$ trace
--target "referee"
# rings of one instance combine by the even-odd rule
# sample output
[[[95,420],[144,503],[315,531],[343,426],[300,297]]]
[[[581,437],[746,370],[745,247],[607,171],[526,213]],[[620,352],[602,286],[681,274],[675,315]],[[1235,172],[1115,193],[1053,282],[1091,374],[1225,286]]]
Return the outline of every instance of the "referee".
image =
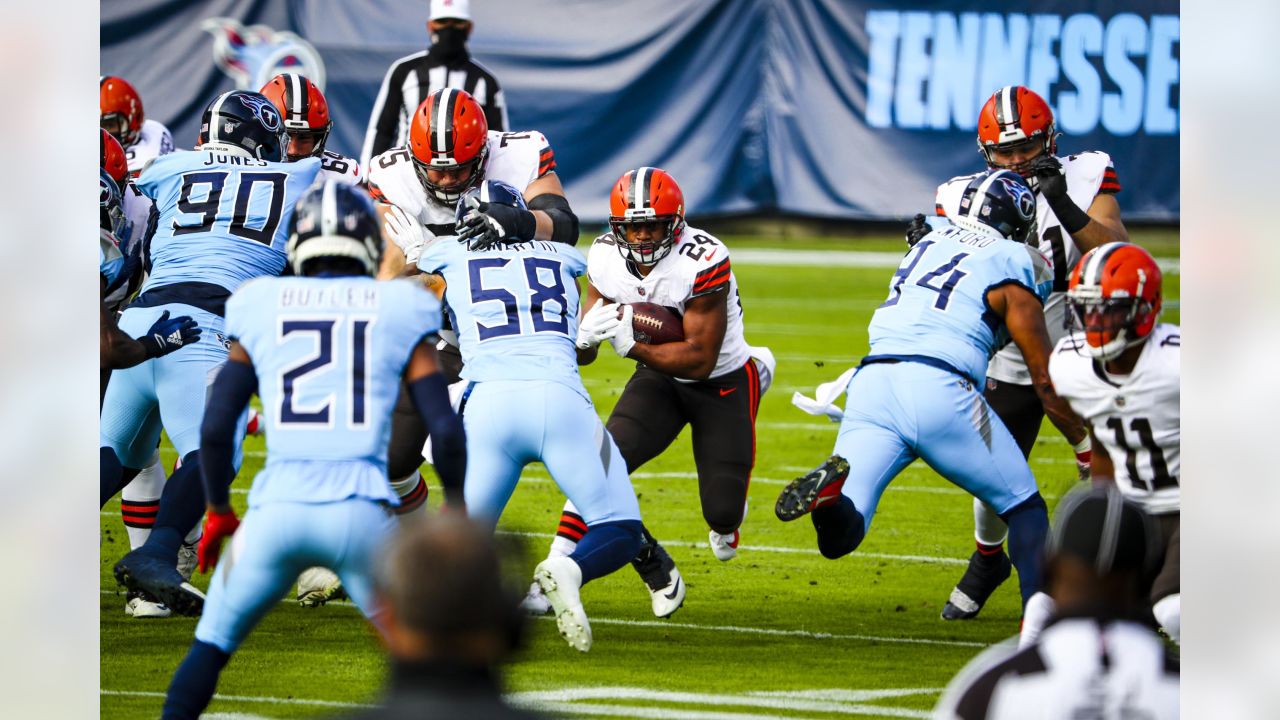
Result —
[[[1011,654],[1006,646],[997,646],[979,655],[952,681],[934,711],[934,720],[969,720],[1113,718],[1176,719],[1179,715],[1179,665],[1157,633],[1139,620],[1145,608],[1152,578],[1159,566],[1161,545],[1154,521],[1134,503],[1125,500],[1112,486],[1075,491],[1061,501],[1046,551],[1045,588],[1056,604],[1056,613],[1034,643]]]
[[[401,58],[392,64],[385,76],[373,108],[360,159],[361,165],[366,167],[372,158],[392,148],[407,145],[411,116],[432,92],[447,87],[465,90],[477,100],[483,109],[490,131],[506,131],[508,124],[504,99],[497,79],[489,70],[471,58],[466,44],[473,27],[469,11],[469,0],[431,0],[428,27],[432,43],[429,49]]]

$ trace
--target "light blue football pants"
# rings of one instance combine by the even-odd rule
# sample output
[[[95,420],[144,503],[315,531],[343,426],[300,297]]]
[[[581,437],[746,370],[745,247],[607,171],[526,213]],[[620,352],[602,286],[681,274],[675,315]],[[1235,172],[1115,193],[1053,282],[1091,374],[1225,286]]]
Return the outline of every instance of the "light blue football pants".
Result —
[[[225,338],[225,319],[216,315],[182,303],[155,307],[127,309],[120,318],[119,329],[134,338],[143,335],[166,309],[172,316],[191,315],[201,328],[201,338],[197,343],[127,369],[113,371],[103,402],[100,425],[100,447],[112,447],[123,467],[142,469],[156,450],[162,426],[181,458],[198,449],[207,391],[228,356],[229,343]],[[239,468],[248,413],[247,407],[237,425],[233,466]]]
[[[842,490],[862,515],[868,531],[879,500],[891,481],[918,456],[940,475],[983,501],[1002,514],[1038,492],[1035,480],[1013,437],[972,382],[950,372],[921,363],[902,362],[891,364],[872,364],[862,367],[849,382],[845,411],[834,450],[850,463],[850,474]]]
[[[587,524],[640,519],[638,503],[623,460],[585,391],[551,381],[489,381],[472,384],[463,409],[468,454],[465,496],[469,516],[495,525],[514,491],[524,466],[540,460],[564,494],[575,504]]]
[[[354,498],[331,503],[271,502],[249,509],[236,533],[225,546],[210,585],[195,637],[231,654],[266,613],[278,603],[303,570],[316,566],[328,567],[338,575],[348,596],[376,626],[381,618],[374,601],[373,568],[377,557],[397,526],[386,505],[364,499]]]

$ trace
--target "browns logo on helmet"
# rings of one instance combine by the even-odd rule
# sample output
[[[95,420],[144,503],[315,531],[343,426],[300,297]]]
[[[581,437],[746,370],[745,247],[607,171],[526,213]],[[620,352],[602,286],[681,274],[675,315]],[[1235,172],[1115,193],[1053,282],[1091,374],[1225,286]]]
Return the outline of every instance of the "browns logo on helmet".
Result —
[[[440,201],[455,204],[465,191],[479,184],[483,177],[488,156],[488,123],[480,104],[467,92],[452,88],[444,88],[433,93],[419,105],[412,118],[409,144],[414,167],[424,187]]]
[[[610,225],[618,241],[617,247],[624,257],[640,265],[653,265],[667,255],[685,228],[683,193],[672,176],[659,168],[644,167],[626,172],[614,185],[610,199]]]
[[[282,73],[273,78],[260,89],[261,94],[267,97],[281,114],[289,142],[285,158],[292,162],[308,157],[317,157],[322,154],[333,124],[325,97],[317,85],[303,75],[296,73]]]
[[[100,126],[115,137],[124,148],[130,147],[138,141],[145,118],[141,98],[133,86],[122,78],[111,76],[102,76],[100,80]]]
[[[1144,342],[1155,328],[1162,303],[1162,274],[1156,262],[1145,249],[1127,242],[1111,242],[1095,248],[1084,255],[1072,272],[1068,292],[1068,301],[1072,310],[1072,321],[1081,324],[1085,337],[1084,350],[1091,356],[1105,361],[1114,359],[1128,348]]]

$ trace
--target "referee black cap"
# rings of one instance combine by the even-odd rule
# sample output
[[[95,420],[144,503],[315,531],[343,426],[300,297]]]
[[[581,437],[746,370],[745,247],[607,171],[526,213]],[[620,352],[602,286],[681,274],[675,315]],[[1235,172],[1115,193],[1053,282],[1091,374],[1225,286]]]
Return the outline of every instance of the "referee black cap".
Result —
[[[1161,546],[1156,525],[1150,516],[1134,502],[1125,499],[1113,485],[1075,490],[1063,498],[1056,511],[1054,524],[1045,548],[1049,557],[1068,555],[1092,565],[1100,577],[1114,573],[1136,572],[1143,574],[1150,572],[1158,561]]]

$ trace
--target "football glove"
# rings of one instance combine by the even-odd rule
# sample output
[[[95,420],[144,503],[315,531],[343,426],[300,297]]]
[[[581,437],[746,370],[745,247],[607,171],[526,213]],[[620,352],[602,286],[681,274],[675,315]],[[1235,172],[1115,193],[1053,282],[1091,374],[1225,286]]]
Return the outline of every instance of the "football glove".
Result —
[[[207,515],[203,530],[203,534],[198,545],[198,568],[201,573],[205,573],[213,569],[218,561],[223,540],[233,535],[240,523],[234,511],[217,512],[210,510]]]
[[[583,317],[578,329],[576,344],[579,349],[588,350],[597,346],[606,340],[611,338],[620,324],[618,307],[616,303],[605,305],[602,299],[598,299]]]
[[[517,242],[533,240],[536,229],[536,221],[532,213],[524,209],[496,203],[482,202],[472,196],[465,196],[462,201],[466,203],[467,211],[455,225],[455,229],[459,238],[467,242],[469,249],[482,249],[499,242]]]
[[[385,214],[383,226],[384,234],[403,251],[407,263],[415,265],[428,241],[428,237],[425,228],[415,218],[411,217],[402,208],[393,205]]]
[[[152,359],[174,352],[182,347],[196,342],[200,339],[201,331],[194,319],[189,316],[170,317],[170,312],[166,309],[144,336],[136,339],[144,346],[146,357]]]
[[[619,322],[616,329],[609,338],[615,352],[620,357],[626,357],[635,345],[633,322],[633,308],[629,305],[622,305],[618,318]]]
[[[1048,199],[1053,199],[1064,197],[1067,193],[1067,182],[1061,163],[1058,158],[1046,152],[1033,159],[1027,166],[1027,170],[1036,180],[1039,191]]]
[[[905,236],[906,242],[909,248],[914,247],[919,241],[933,230],[926,220],[926,215],[917,213],[913,218],[908,225],[906,229]]]
[[[1078,478],[1082,483],[1091,479],[1091,438],[1087,435],[1078,445],[1074,446],[1078,474]]]

